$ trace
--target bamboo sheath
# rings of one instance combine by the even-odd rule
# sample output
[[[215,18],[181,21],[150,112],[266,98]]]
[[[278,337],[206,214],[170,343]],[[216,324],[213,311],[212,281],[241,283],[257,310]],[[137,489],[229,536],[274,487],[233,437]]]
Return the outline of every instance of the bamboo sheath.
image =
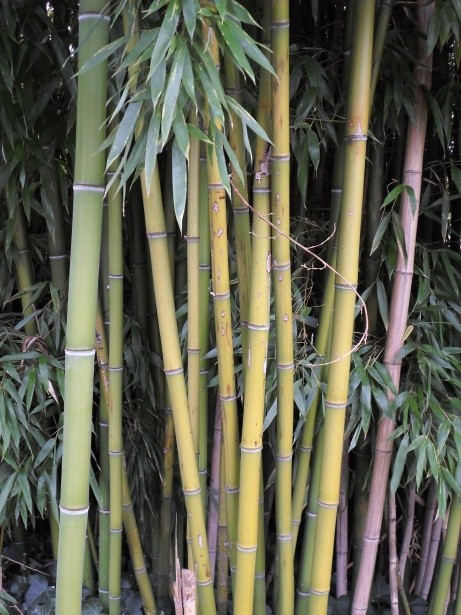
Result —
[[[146,226],[146,232],[149,243],[156,300],[165,372],[171,403],[175,428],[181,477],[190,530],[191,544],[196,570],[200,611],[211,615],[216,612],[213,592],[212,577],[210,570],[203,507],[190,419],[187,401],[187,394],[183,370],[181,352],[178,335],[171,277],[163,275],[168,262],[168,251],[165,221],[162,204],[158,167],[155,167],[149,191],[147,188],[145,174],[141,172],[141,178]]]
[[[373,505],[369,507],[364,531],[362,556],[359,571],[360,582],[355,591],[352,608],[353,615],[358,615],[367,611],[377,552],[387,480],[389,473],[393,443],[390,437],[395,427],[394,420],[388,417],[382,417],[378,426],[369,498]],[[413,213],[409,195],[405,191],[401,201],[400,216],[405,238],[406,258],[399,252],[393,281],[388,330],[385,347],[384,360],[396,389],[399,385],[401,366],[401,359],[396,358],[402,347],[407,321],[412,279],[418,216],[418,206]],[[427,116],[427,101],[422,87],[430,87],[431,77],[431,57],[427,56],[425,40],[421,37],[419,41],[418,59],[419,63],[415,71],[415,77],[417,85],[414,105],[415,121],[409,124],[407,135],[403,182],[413,189],[417,205],[419,205]],[[418,24],[421,32],[426,34],[429,21],[434,8],[434,3],[427,5],[421,0],[418,11]],[[388,390],[388,398],[392,401],[392,393]]]
[[[324,443],[318,501],[318,515],[314,550],[315,566],[312,571],[309,613],[320,615],[327,611],[339,486],[345,415],[347,400],[351,348],[352,342],[357,279],[366,148],[369,111],[369,100],[375,4],[372,0],[365,0],[354,7],[354,20],[352,43],[351,68],[345,131],[345,147],[343,197],[339,223],[337,269],[334,306],[335,318],[332,325],[331,347],[327,389],[325,403]]]
[[[56,614],[61,615],[78,615],[81,611],[81,596],[85,538],[89,503],[88,487],[89,483],[92,414],[93,376],[95,348],[94,334],[97,298],[105,156],[99,147],[103,143],[106,106],[107,62],[102,62],[89,71],[78,76],[74,201],[67,323],[64,429],[60,515],[60,529],[58,555]],[[105,4],[103,0],[81,0],[79,11],[79,68],[108,42],[109,20],[102,13]]]
[[[121,608],[121,566],[123,521],[122,516],[122,488],[123,458],[122,423],[123,369],[123,259],[122,236],[122,194],[118,187],[118,182],[114,181],[108,191],[109,253],[109,312],[110,316],[109,337],[109,383],[110,387],[109,408],[109,461],[110,483],[110,532],[109,547],[110,551],[109,570],[109,615],[119,615]]]

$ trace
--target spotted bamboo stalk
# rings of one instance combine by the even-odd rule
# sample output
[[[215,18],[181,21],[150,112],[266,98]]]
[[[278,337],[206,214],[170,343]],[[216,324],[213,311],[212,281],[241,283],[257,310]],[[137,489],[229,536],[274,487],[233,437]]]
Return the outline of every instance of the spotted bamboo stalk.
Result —
[[[100,249],[105,156],[100,147],[105,137],[107,62],[102,62],[78,77],[74,198],[67,324],[63,450],[60,510],[60,529],[58,555],[56,613],[60,615],[79,615],[81,611],[82,576],[89,502],[89,488],[94,358],[95,352],[95,327]],[[81,0],[79,8],[79,47],[78,62],[80,67],[108,42],[109,19],[103,14],[104,0]]]
[[[309,613],[320,615],[327,612],[328,595],[330,584],[336,514],[338,502],[345,415],[346,409],[356,294],[360,240],[361,216],[365,169],[366,148],[369,112],[369,101],[375,5],[372,0],[364,0],[354,6],[354,20],[352,42],[351,67],[345,130],[345,147],[343,193],[338,236],[337,274],[335,283],[334,318],[332,324],[330,359],[325,405],[324,440],[318,501],[318,512],[314,551],[315,565],[312,570],[309,604]]]

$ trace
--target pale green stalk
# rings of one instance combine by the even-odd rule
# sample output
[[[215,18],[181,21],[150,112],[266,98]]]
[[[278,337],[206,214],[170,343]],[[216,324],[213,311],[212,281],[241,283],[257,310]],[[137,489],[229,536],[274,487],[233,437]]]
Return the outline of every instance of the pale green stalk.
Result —
[[[95,341],[95,328],[100,248],[105,156],[100,147],[105,137],[105,123],[107,76],[107,65],[104,61],[78,77],[74,198],[67,326],[64,424],[60,514],[60,530],[58,556],[56,614],[61,615],[79,615],[81,611],[82,576],[89,502],[89,487]],[[108,42],[109,19],[102,14],[105,5],[104,0],[81,0],[79,10],[79,68]]]

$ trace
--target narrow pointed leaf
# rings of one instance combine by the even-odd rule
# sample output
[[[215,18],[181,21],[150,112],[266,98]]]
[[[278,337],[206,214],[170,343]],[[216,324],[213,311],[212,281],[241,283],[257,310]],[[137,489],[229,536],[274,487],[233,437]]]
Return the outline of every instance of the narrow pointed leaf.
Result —
[[[164,58],[170,46],[177,27],[180,15],[180,4],[179,0],[171,0],[169,4],[161,25],[160,31],[155,44],[151,57],[151,64],[148,79],[150,79],[160,63]]]
[[[172,147],[172,166],[173,188],[173,199],[176,218],[180,229],[182,229],[182,224],[185,210],[187,187],[187,168],[186,159],[176,139],[174,139]]]
[[[164,146],[169,138],[169,134],[173,119],[176,112],[176,105],[179,93],[184,65],[184,61],[186,50],[184,42],[183,44],[179,46],[174,56],[163,105],[161,128],[162,144]]]
[[[128,106],[118,128],[115,138],[108,156],[107,167],[109,167],[122,152],[124,148],[132,137],[136,127],[136,123],[142,106],[142,102],[131,102]]]

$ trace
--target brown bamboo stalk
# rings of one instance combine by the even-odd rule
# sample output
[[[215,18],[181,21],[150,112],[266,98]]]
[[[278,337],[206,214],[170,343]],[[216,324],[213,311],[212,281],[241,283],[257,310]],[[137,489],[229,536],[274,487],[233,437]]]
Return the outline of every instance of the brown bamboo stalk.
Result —
[[[426,564],[425,571],[420,593],[421,597],[427,600],[432,584],[438,553],[442,532],[444,520],[442,517],[438,517],[434,522],[432,526],[432,531],[428,555]]]
[[[416,87],[414,107],[415,121],[408,126],[406,156],[404,167],[403,182],[412,188],[417,206],[414,212],[409,194],[405,192],[401,202],[400,217],[404,233],[407,257],[399,252],[393,283],[388,332],[386,342],[384,360],[396,389],[399,387],[401,363],[398,353],[402,347],[407,321],[412,279],[418,217],[418,210],[421,188],[421,178],[427,119],[427,101],[423,87],[430,87],[431,79],[431,57],[427,58],[426,43],[422,36],[419,42],[418,65],[415,71]],[[369,499],[372,504],[368,509],[363,538],[363,548],[359,571],[359,581],[355,590],[352,608],[352,615],[358,615],[367,611],[377,552],[387,480],[389,473],[393,443],[390,437],[396,426],[391,418],[383,417],[378,426]],[[419,0],[418,27],[422,33],[427,32],[428,24],[434,8],[434,3],[426,6],[424,0]],[[389,400],[392,401],[393,395],[388,391]]]

